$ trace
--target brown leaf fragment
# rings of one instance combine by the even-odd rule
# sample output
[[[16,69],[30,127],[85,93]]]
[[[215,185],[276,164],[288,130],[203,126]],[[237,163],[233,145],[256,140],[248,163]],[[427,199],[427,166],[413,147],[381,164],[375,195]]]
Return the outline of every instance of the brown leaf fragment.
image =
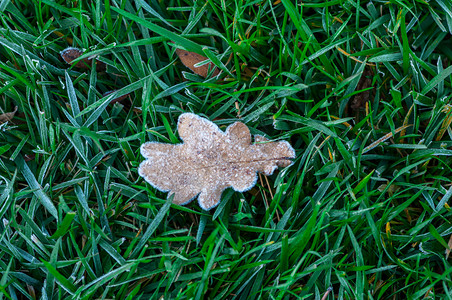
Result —
[[[14,111],[6,113],[0,114],[0,124],[7,122],[12,120],[14,116],[17,111],[18,107],[16,106],[14,110]]]
[[[198,67],[195,67],[195,64],[208,60],[208,58],[196,53],[180,49],[176,49],[176,53],[179,57],[180,58],[182,63],[187,67],[197,74],[203,77],[207,77],[209,70],[215,69],[213,71],[212,77],[213,76],[217,76],[219,73],[219,71],[213,63],[207,63],[202,65]]]
[[[24,159],[26,162],[34,160],[36,156],[33,152],[32,154],[26,154],[24,155]]]
[[[117,102],[120,102],[125,99],[130,95],[128,94],[126,94],[115,98],[110,101],[110,104],[113,104]],[[116,90],[111,90],[113,91],[108,91],[103,94],[102,97],[109,96],[107,95],[113,94],[111,93],[118,91]]]
[[[451,252],[452,246],[452,235],[451,235],[448,242],[448,247],[445,252],[446,256],[446,260],[448,259]]]
[[[72,47],[69,47],[60,52],[61,56],[66,63],[71,64],[75,60],[80,57],[83,53],[84,52],[80,49]],[[92,57],[86,57],[75,64],[76,69],[77,68],[84,69],[88,69],[91,67],[92,63]],[[99,61],[95,61],[96,67],[96,71],[104,71],[106,68],[105,64]]]
[[[183,113],[178,120],[178,131],[183,143],[174,145],[154,142],[145,143],[141,147],[141,154],[147,159],[140,164],[138,171],[141,176],[154,187],[161,191],[170,192],[168,196],[174,195],[173,203],[183,205],[188,203],[198,196],[199,205],[205,210],[209,210],[218,205],[222,193],[226,188],[231,187],[236,191],[243,192],[249,190],[257,183],[257,171],[270,176],[277,167],[286,167],[292,164],[291,160],[295,158],[295,151],[287,141],[270,142],[264,136],[255,135],[255,143],[251,143],[251,137],[249,129],[244,123],[236,122],[228,127],[225,132],[212,122],[191,113]]]
[[[370,98],[370,94],[371,90],[367,90],[355,95],[352,100],[351,103],[350,107],[355,111],[356,111],[365,107]],[[368,77],[373,76],[371,72],[367,70],[365,70],[361,76],[356,89],[358,91],[366,89],[370,87],[372,83],[372,80]]]

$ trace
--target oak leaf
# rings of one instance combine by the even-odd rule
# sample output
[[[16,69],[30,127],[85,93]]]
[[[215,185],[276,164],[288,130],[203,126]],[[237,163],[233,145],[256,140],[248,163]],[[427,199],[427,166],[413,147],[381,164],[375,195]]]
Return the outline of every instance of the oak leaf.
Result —
[[[183,143],[174,145],[154,142],[145,143],[141,147],[141,154],[147,159],[140,164],[138,171],[141,176],[154,187],[161,191],[170,192],[168,196],[174,195],[173,203],[183,205],[188,203],[198,196],[199,205],[205,210],[209,210],[220,203],[221,194],[226,188],[231,187],[236,191],[243,192],[249,190],[256,184],[257,172],[270,176],[277,167],[286,167],[290,165],[295,157],[295,151],[287,141],[270,142],[264,136],[255,135],[255,144],[251,143],[251,136],[248,128],[243,122],[236,122],[229,126],[224,133],[213,122],[191,113],[183,113],[178,120],[178,131]]]

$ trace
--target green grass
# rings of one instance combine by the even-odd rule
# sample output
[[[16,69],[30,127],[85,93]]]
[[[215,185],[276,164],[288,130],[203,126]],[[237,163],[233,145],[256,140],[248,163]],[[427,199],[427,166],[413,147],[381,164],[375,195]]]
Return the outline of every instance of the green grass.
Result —
[[[0,114],[18,110],[12,121],[0,124],[0,299],[194,299],[305,299],[406,299],[431,298],[452,299],[452,256],[445,257],[452,244],[452,114],[452,6],[450,0],[422,1],[246,1],[155,1],[17,1],[0,1]],[[252,133],[290,141],[298,155],[293,165],[267,178],[262,176],[253,190],[243,193],[226,190],[218,207],[210,212],[202,211],[195,202],[183,207],[167,202],[165,193],[157,191],[138,176],[137,167],[142,160],[138,147],[146,141],[179,143],[175,122],[182,112],[192,112],[215,121],[222,129],[239,119],[249,126]],[[179,62],[172,41],[180,47],[208,56],[223,70],[220,79],[199,77]],[[81,70],[64,63],[58,52],[69,46],[85,49],[84,58],[94,55],[107,66],[106,71]],[[120,103],[110,104],[110,99],[128,94]],[[101,96],[111,90],[118,90],[110,96]]]

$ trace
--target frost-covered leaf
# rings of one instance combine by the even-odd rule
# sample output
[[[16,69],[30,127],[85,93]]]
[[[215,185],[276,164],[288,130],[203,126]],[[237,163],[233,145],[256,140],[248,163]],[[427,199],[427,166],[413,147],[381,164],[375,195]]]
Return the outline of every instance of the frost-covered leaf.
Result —
[[[224,133],[213,122],[190,113],[183,113],[178,120],[178,132],[184,143],[176,145],[152,142],[145,143],[141,147],[141,154],[147,159],[140,164],[138,172],[148,182],[157,189],[174,195],[173,202],[180,205],[186,204],[198,196],[199,205],[205,210],[209,210],[219,204],[222,192],[230,186],[236,191],[242,192],[250,189],[255,185],[257,178],[257,172],[270,176],[277,167],[286,167],[290,165],[295,157],[295,151],[287,141],[270,142],[265,137],[256,135],[254,145],[251,141],[250,131],[246,125],[240,122],[236,122],[228,127]]]
[[[184,65],[190,69],[197,74],[203,77],[207,77],[209,71],[214,69],[212,76],[217,76],[219,73],[218,67],[217,69],[214,64],[210,62],[204,64],[200,66],[195,66],[195,65],[204,61],[209,59],[208,58],[194,52],[190,52],[185,50],[180,49],[176,49],[176,53],[179,57]]]

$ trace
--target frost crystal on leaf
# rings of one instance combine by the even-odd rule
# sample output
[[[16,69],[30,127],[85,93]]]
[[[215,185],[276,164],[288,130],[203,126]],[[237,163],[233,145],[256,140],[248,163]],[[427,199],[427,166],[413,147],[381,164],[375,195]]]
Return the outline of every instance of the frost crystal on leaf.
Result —
[[[183,143],[176,145],[152,142],[145,143],[141,147],[141,154],[147,159],[140,164],[138,171],[140,176],[160,191],[169,192],[169,196],[174,195],[173,202],[180,205],[186,204],[198,196],[199,205],[206,211],[218,205],[222,193],[226,188],[231,187],[236,191],[242,192],[251,189],[257,181],[257,171],[266,175],[271,175],[276,168],[289,166],[295,157],[295,151],[287,141],[269,142],[264,136],[255,135],[255,144],[251,144],[251,136],[248,127],[240,122],[236,122],[228,127],[225,132],[212,122],[191,113],[183,113],[178,120],[178,131]]]

